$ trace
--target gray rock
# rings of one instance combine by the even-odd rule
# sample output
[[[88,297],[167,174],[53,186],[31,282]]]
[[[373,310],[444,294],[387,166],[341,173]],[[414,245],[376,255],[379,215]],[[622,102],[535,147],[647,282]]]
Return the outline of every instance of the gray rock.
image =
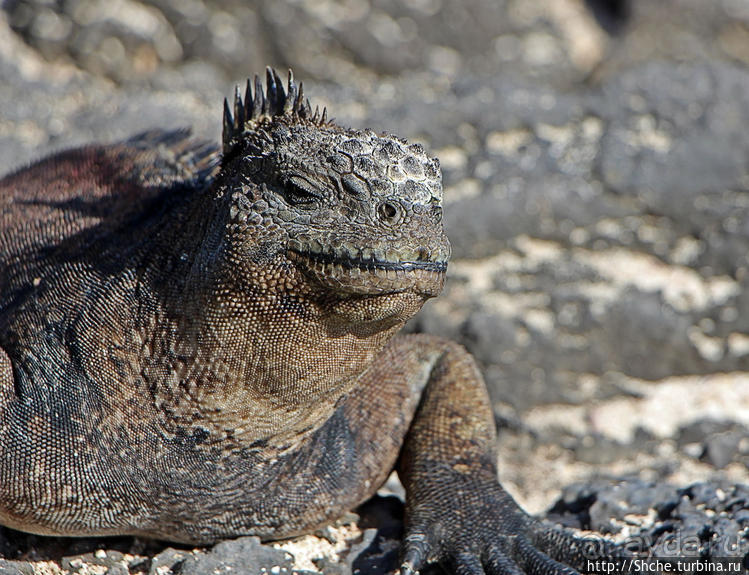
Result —
[[[100,550],[95,552],[85,553],[79,555],[63,557],[60,562],[62,568],[72,573],[76,573],[80,572],[84,565],[89,566],[96,566],[103,569],[107,573],[113,575],[127,575],[129,571],[127,564],[128,562],[122,552],[114,550]]]
[[[250,571],[259,573],[288,574],[293,572],[293,558],[289,553],[262,545],[258,537],[244,537],[234,540],[225,541],[215,545],[207,554],[187,557],[180,565],[178,570],[181,575],[216,575],[222,573]]]
[[[701,459],[717,468],[723,468],[733,461],[740,461],[749,454],[742,452],[742,441],[749,439],[749,430],[743,425],[728,421],[718,421],[711,419],[701,419],[679,429],[678,444],[680,449],[687,450]]]
[[[741,129],[749,112],[749,73],[743,68],[714,62],[698,65],[648,64],[606,81],[600,88],[562,94],[499,76],[495,81],[461,78],[440,101],[420,110],[410,122],[426,127],[424,136],[438,152],[452,140],[468,153],[444,164],[446,187],[446,223],[456,260],[442,305],[428,307],[417,328],[458,336],[481,361],[496,397],[512,397],[513,404],[524,409],[541,401],[575,401],[577,381],[581,375],[617,372],[654,381],[669,376],[747,369],[749,357],[740,346],[741,333],[748,333],[747,259],[749,252],[749,205],[743,192],[749,173],[749,146]],[[457,268],[462,260],[484,264],[482,274],[496,278],[492,285],[472,293],[462,282],[472,281]],[[374,108],[372,118],[398,117],[393,104],[385,110]],[[530,381],[509,395],[510,382]],[[463,89],[463,83],[481,86],[480,94]],[[497,299],[507,305],[497,310]]]
[[[190,555],[188,551],[176,549],[170,547],[157,554],[151,559],[148,571],[148,575],[160,575],[164,573],[174,572],[178,570],[181,565]]]
[[[547,515],[550,520],[606,533],[620,533],[626,524],[627,534],[618,541],[636,552],[656,558],[672,558],[676,556],[689,556],[720,561],[737,560],[741,561],[749,550],[749,538],[744,530],[742,512],[749,504],[749,486],[704,482],[682,489],[666,484],[654,484],[634,479],[625,481],[608,482],[604,479],[592,483],[569,486]]]
[[[744,437],[749,437],[749,435],[729,432],[710,437],[706,442],[702,458],[717,468],[724,468],[739,454],[739,444]]]
[[[34,575],[35,571],[34,566],[28,562],[14,561],[7,561],[0,558],[0,575]]]

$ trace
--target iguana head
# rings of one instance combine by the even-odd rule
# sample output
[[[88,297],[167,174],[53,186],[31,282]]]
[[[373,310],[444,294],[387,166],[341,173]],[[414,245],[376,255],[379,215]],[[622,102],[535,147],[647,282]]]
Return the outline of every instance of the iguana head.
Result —
[[[232,243],[244,259],[276,269],[280,261],[285,271],[277,273],[279,282],[299,282],[290,278],[301,277],[318,292],[345,296],[408,293],[422,297],[437,296],[443,285],[450,248],[442,228],[441,181],[438,159],[429,158],[422,147],[388,135],[342,128],[328,120],[325,111],[313,110],[290,71],[286,90],[276,72],[268,68],[266,90],[256,76],[253,88],[248,80],[244,100],[237,88],[233,110],[224,102],[224,172],[228,175],[223,193],[231,194],[228,231]]]

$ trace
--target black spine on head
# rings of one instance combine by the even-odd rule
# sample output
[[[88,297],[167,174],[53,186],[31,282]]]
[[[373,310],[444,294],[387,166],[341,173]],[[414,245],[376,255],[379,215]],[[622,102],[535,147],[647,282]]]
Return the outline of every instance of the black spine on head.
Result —
[[[283,81],[275,70],[269,67],[266,70],[266,85],[264,90],[262,80],[256,75],[254,79],[254,95],[251,80],[247,80],[243,101],[240,86],[235,87],[233,114],[227,100],[224,100],[223,136],[223,146],[225,155],[239,141],[246,130],[252,130],[255,124],[264,118],[270,119],[279,116],[308,120],[319,125],[327,124],[327,117],[324,109],[321,117],[317,109],[313,114],[309,101],[304,98],[303,86],[295,82],[293,72],[289,69],[287,89],[284,89]]]

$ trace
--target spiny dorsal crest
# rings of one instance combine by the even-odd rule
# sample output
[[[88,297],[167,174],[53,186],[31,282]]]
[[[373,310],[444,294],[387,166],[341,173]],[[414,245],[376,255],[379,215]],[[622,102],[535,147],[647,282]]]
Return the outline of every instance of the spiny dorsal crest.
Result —
[[[235,87],[233,114],[226,99],[224,101],[223,130],[223,150],[225,155],[237,143],[241,141],[243,134],[247,131],[252,131],[261,120],[281,116],[298,119],[305,119],[322,126],[328,122],[326,110],[321,113],[317,107],[313,111],[309,102],[304,96],[303,83],[295,84],[293,72],[289,69],[287,89],[284,90],[283,81],[275,70],[269,67],[266,70],[266,88],[264,92],[261,79],[255,74],[254,81],[254,94],[250,80],[248,78],[243,101],[239,85]]]

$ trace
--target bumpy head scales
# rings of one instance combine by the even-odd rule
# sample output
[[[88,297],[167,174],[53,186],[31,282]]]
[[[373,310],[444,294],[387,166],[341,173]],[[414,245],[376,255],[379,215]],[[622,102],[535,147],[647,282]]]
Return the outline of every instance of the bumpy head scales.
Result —
[[[224,132],[224,172],[227,186],[231,188],[229,209],[228,244],[237,247],[232,256],[237,271],[242,266],[259,266],[260,273],[283,279],[283,286],[302,285],[319,296],[343,298],[401,293],[432,298],[442,289],[450,248],[442,226],[442,185],[438,159],[429,157],[423,147],[384,133],[345,128],[327,120],[325,113],[314,112],[290,73],[286,91],[275,71],[268,69],[266,89],[256,77],[253,91],[249,84],[244,99],[237,93],[233,112],[225,105]],[[243,283],[256,272],[241,273]]]
[[[313,110],[308,99],[304,97],[303,83],[296,84],[292,70],[288,70],[288,80],[286,90],[280,75],[269,66],[266,70],[266,87],[264,91],[261,79],[255,74],[253,91],[253,83],[248,78],[243,100],[239,84],[235,88],[233,112],[225,98],[224,103],[223,128],[223,150],[226,155],[232,147],[241,140],[244,133],[252,130],[262,119],[271,119],[276,116],[284,116],[304,119],[322,126],[328,122],[326,109],[320,111],[318,107]]]

